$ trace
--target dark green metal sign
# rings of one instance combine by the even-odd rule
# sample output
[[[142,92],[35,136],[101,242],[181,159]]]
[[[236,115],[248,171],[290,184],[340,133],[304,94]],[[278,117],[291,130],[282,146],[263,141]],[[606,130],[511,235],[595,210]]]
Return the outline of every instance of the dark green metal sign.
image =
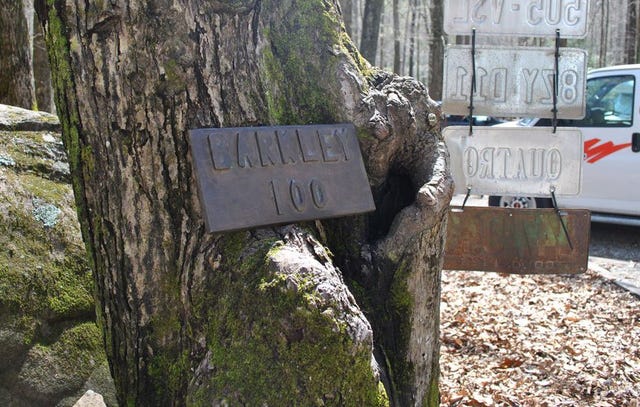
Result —
[[[586,210],[562,210],[559,217],[555,209],[516,209],[485,207],[451,208],[449,216],[444,268],[451,270],[464,270],[491,271],[514,274],[557,274],[585,272],[587,268],[590,231],[590,212]],[[566,234],[563,228],[560,217],[566,226]]]

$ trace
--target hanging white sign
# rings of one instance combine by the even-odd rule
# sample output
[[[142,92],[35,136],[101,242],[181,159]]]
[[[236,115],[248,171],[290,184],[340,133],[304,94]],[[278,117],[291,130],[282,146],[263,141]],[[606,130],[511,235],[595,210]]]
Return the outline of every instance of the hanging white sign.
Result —
[[[444,2],[444,29],[447,34],[454,35],[470,35],[474,27],[478,34],[524,36],[555,36],[558,29],[562,38],[583,38],[587,35],[588,0],[449,0]]]
[[[466,193],[469,187],[474,194],[505,195],[516,195],[548,197],[553,189],[557,195],[576,195],[580,192],[581,166],[583,154],[582,132],[576,128],[557,128],[556,134],[549,127],[523,127],[519,128],[501,127],[473,127],[473,135],[469,135],[469,126],[449,126],[442,130],[451,158],[451,169],[457,193]]]
[[[555,48],[509,47],[497,48],[475,47],[475,92],[473,92],[473,115],[514,116],[529,117],[552,118],[555,68]],[[557,118],[568,119],[579,119],[585,116],[586,55],[584,50],[572,48],[560,48],[558,71]],[[465,45],[447,46],[445,57],[443,96],[443,111],[449,114],[468,115],[471,102],[473,72],[472,48]]]

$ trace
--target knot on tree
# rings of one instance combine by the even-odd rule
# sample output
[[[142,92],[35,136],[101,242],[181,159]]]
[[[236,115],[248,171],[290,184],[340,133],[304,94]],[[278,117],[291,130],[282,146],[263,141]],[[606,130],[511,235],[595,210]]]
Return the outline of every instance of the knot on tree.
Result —
[[[407,247],[409,240],[413,239],[422,231],[430,228],[439,221],[451,198],[453,183],[447,168],[448,155],[441,135],[438,121],[432,118],[440,115],[439,106],[429,98],[427,89],[419,82],[413,79],[379,72],[372,82],[374,86],[362,100],[362,105],[358,117],[360,124],[372,137],[361,137],[364,159],[371,182],[377,209],[372,218],[373,224],[370,236],[379,239],[378,246],[383,246],[385,251],[391,250],[395,253]]]

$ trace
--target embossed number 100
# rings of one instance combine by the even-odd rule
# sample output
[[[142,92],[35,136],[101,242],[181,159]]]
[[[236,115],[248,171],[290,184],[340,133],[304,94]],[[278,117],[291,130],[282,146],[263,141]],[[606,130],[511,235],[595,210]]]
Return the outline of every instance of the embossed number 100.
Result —
[[[270,181],[271,190],[273,195],[275,208],[278,215],[282,215],[288,208],[292,208],[299,213],[303,213],[307,209],[309,204],[318,209],[322,209],[326,204],[327,198],[324,186],[319,180],[314,179],[309,182],[298,181],[294,179],[290,179],[285,183],[274,179]]]

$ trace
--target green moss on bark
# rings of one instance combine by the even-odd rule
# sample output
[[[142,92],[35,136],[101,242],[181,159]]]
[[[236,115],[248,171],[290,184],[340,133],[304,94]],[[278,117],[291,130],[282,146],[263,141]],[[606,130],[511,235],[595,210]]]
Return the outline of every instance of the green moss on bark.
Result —
[[[410,270],[405,260],[399,263],[393,275],[390,289],[388,296],[382,297],[388,299],[382,316],[386,321],[385,325],[389,327],[389,331],[383,334],[386,338],[381,338],[392,373],[391,377],[392,385],[400,400],[406,399],[402,394],[411,395],[413,372],[413,366],[407,359],[411,329],[411,322],[410,317],[412,313],[413,301],[408,290],[407,280]]]
[[[215,298],[206,312],[209,320],[207,368],[199,367],[196,391],[189,395],[188,403],[194,405],[209,405],[225,401],[230,405],[369,406],[388,406],[386,394],[373,375],[370,350],[367,346],[354,344],[346,332],[346,326],[334,318],[333,313],[316,307],[320,300],[314,289],[314,283],[304,276],[281,274],[270,262],[282,247],[282,242],[273,238],[248,244],[245,233],[230,234],[224,244],[228,256],[215,289]]]
[[[70,167],[72,184],[75,196],[77,212],[86,248],[89,254],[89,261],[93,263],[93,251],[90,229],[88,210],[86,206],[83,180],[85,172],[90,174],[93,170],[92,161],[87,159],[87,151],[81,140],[80,129],[80,122],[75,93],[75,85],[72,77],[71,48],[62,18],[57,9],[58,6],[65,7],[62,3],[52,0],[47,0],[47,20],[45,36],[49,58],[52,69],[52,85],[54,89],[55,101],[62,129],[62,137]]]
[[[263,76],[267,82],[267,101],[270,118],[275,124],[333,123],[341,117],[340,108],[335,102],[340,99],[336,93],[336,86],[326,82],[335,81],[336,65],[340,60],[332,48],[341,49],[341,23],[336,12],[329,3],[314,1],[300,1],[295,8],[294,12],[283,21],[274,21],[266,31],[266,38],[269,45],[263,52]]]

